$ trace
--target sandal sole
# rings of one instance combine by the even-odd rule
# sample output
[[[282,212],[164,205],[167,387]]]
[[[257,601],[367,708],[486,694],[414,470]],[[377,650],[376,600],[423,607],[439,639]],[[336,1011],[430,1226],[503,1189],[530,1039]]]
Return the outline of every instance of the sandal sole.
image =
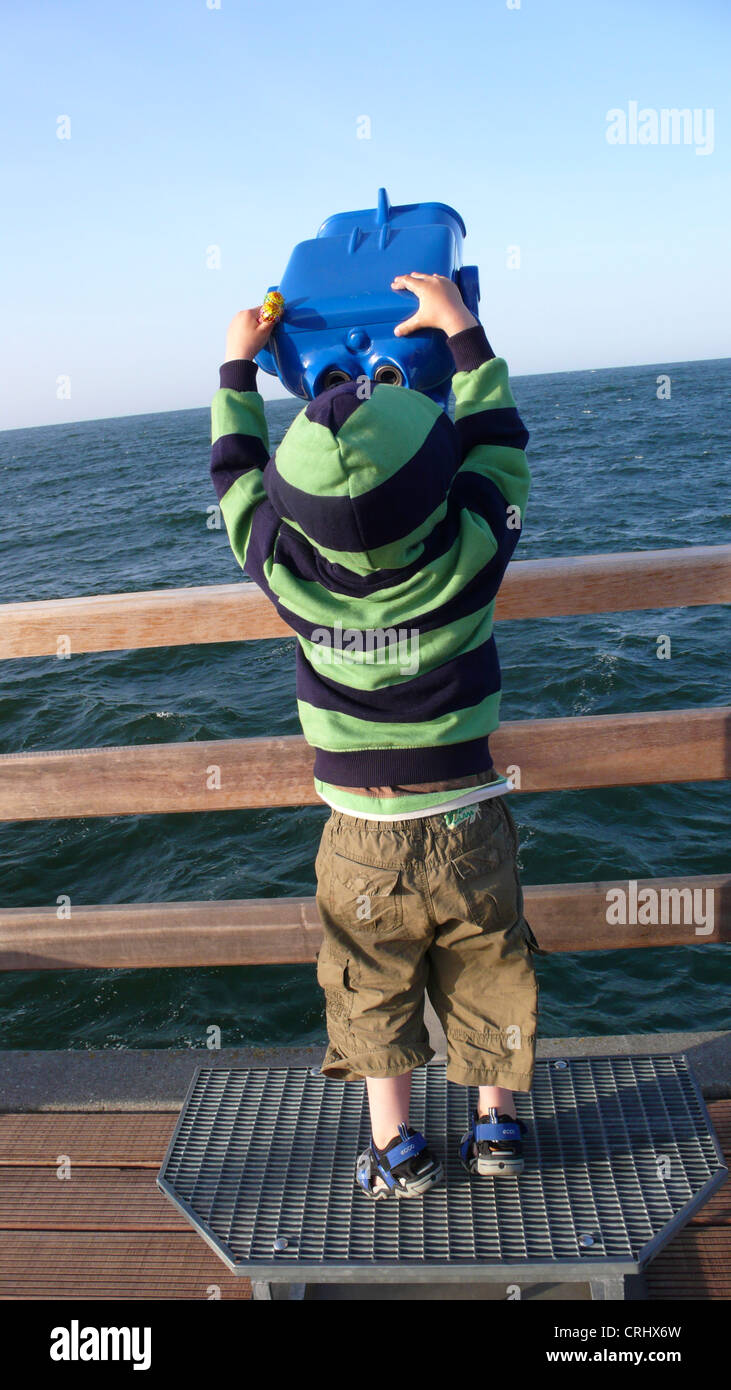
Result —
[[[462,1155],[462,1147],[470,1137],[470,1132],[462,1136],[460,1148],[458,1152],[461,1165],[470,1176],[487,1177],[502,1177],[519,1176],[525,1169],[525,1160],[522,1152],[519,1157],[505,1152],[501,1153],[497,1152],[489,1156],[474,1154],[466,1161]]]
[[[525,1167],[525,1162],[523,1158],[515,1158],[511,1159],[507,1156],[502,1158],[474,1158],[469,1163],[464,1161],[460,1154],[460,1161],[463,1168],[470,1176],[489,1177],[518,1176],[523,1172]]]
[[[444,1180],[444,1169],[440,1162],[437,1169],[431,1171],[421,1179],[412,1181],[407,1188],[399,1186],[389,1190],[383,1188],[367,1191],[356,1177],[355,1186],[373,1201],[386,1200],[390,1197],[395,1197],[399,1199],[410,1199],[420,1197],[439,1184]]]

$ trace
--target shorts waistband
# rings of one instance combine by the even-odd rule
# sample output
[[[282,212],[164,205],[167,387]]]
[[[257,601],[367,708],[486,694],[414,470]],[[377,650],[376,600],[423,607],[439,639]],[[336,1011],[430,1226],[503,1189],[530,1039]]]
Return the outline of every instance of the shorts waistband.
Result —
[[[453,811],[435,813],[418,817],[409,817],[404,819],[384,820],[365,818],[331,808],[330,822],[335,829],[356,830],[362,834],[394,831],[418,842],[424,839],[425,834],[450,827],[450,821],[454,824],[469,824],[474,817],[474,812],[489,802],[501,801],[503,797],[494,795],[474,802],[460,809],[462,813]]]

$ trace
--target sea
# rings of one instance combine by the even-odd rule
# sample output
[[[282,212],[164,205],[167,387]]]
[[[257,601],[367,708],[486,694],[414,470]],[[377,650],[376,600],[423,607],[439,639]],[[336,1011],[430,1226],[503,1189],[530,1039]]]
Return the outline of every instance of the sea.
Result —
[[[223,530],[210,529],[210,411],[202,408],[14,430],[0,433],[0,602],[245,582]],[[516,561],[729,542],[729,359],[515,377],[512,390],[527,428],[533,484]],[[293,638],[9,660],[0,665],[0,752],[297,734]],[[78,905],[315,894],[314,859],[328,809],[321,805],[293,808],[0,823],[0,902],[4,907],[53,906],[62,894]],[[26,971],[0,975],[0,1047],[14,1049],[188,1048],[205,1046],[210,1025],[220,1026],[222,1046],[325,1045],[323,1002],[312,965],[257,967]],[[502,718],[512,720],[695,708],[729,703],[729,623],[724,608],[707,606],[499,623],[496,628],[503,678]],[[515,795],[510,802],[521,832],[521,878],[525,885],[719,873],[728,870],[729,787],[706,780],[701,762],[694,783]],[[728,1028],[731,963],[728,947],[699,943],[670,948],[588,951],[538,957],[540,1037]],[[279,441],[302,403],[286,399],[265,404],[272,447]]]

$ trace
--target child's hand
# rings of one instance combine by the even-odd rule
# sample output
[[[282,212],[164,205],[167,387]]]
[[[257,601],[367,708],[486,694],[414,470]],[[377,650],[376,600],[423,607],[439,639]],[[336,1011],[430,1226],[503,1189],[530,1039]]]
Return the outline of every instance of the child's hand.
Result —
[[[391,286],[395,290],[406,289],[418,296],[420,306],[413,315],[396,326],[393,333],[397,336],[407,335],[417,329],[434,328],[441,329],[449,336],[478,324],[478,320],[466,308],[456,283],[449,278],[435,274],[412,272],[411,274],[395,276]]]
[[[258,316],[261,306],[239,311],[231,321],[227,332],[225,361],[244,359],[253,360],[258,352],[265,346],[275,325],[273,322],[258,323]]]

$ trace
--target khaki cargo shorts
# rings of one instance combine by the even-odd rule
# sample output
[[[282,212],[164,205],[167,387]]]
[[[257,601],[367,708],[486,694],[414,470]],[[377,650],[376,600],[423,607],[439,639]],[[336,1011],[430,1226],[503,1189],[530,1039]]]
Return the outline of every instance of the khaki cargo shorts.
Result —
[[[340,1080],[394,1076],[424,1065],[434,1055],[424,1020],[424,996],[427,991],[447,1039],[447,1079],[466,1085],[493,1085],[529,1091],[533,1078],[538,987],[532,957],[540,948],[523,914],[523,897],[516,866],[518,839],[513,818],[501,795],[469,807],[470,814],[450,826],[450,813],[396,821],[370,821],[333,811],[325,825],[315,867],[318,881],[317,901],[324,932],[316,973],[325,996],[328,1045],[321,1071]]]

